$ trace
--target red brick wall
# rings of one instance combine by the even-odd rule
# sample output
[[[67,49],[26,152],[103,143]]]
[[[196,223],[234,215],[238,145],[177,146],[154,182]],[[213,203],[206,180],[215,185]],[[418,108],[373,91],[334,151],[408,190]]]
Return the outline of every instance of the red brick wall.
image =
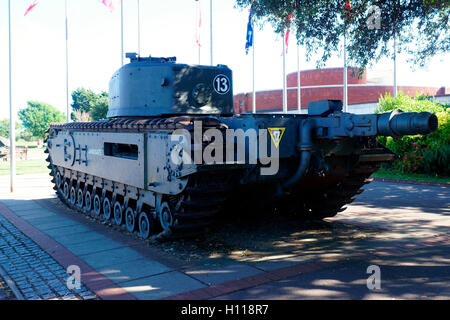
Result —
[[[348,103],[353,104],[375,102],[379,100],[380,96],[384,95],[389,92],[393,96],[393,86],[384,86],[366,85],[357,87],[348,87]],[[336,69],[310,70],[301,72],[301,86],[342,84],[342,68],[334,68]],[[306,88],[301,90],[301,108],[307,108],[308,102],[320,100],[343,100],[343,87],[327,87],[325,88]],[[282,90],[270,90],[268,91],[261,91],[256,93],[256,106],[258,111],[282,110]],[[450,88],[415,87],[411,86],[399,86],[398,90],[410,96],[416,96],[416,93],[422,93],[432,96],[450,94]],[[234,108],[237,113],[252,112],[252,93],[242,93],[234,96]],[[297,109],[297,89],[288,90],[288,109]],[[364,73],[362,79],[355,79],[350,76],[351,72],[349,69],[349,73],[348,84],[366,84],[366,74]],[[292,73],[287,76],[288,87],[296,87],[297,73]]]
[[[326,69],[305,70],[300,72],[300,80],[301,86],[333,85],[343,85],[343,68],[330,68]],[[348,68],[347,73],[347,78],[348,84],[366,84],[366,70],[363,74],[361,79],[357,78],[357,69],[354,76],[352,76],[353,70]],[[287,87],[297,87],[297,73],[292,73],[287,75]]]

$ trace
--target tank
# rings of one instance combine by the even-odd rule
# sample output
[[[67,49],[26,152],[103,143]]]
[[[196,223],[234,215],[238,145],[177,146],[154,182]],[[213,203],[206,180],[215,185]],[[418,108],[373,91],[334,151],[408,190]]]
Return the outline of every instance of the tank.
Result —
[[[51,123],[46,140],[49,166],[56,193],[67,206],[102,220],[106,220],[130,232],[137,232],[143,238],[159,239],[197,234],[217,221],[218,215],[257,215],[277,211],[296,214],[299,219],[322,219],[336,215],[360,193],[371,174],[378,170],[381,163],[392,161],[397,156],[376,141],[376,136],[426,135],[437,129],[437,116],[427,112],[405,113],[399,110],[383,114],[354,114],[342,112],[342,102],[334,100],[316,101],[308,104],[308,114],[235,114],[233,106],[232,73],[226,65],[208,66],[177,64],[175,58],[140,57],[135,54],[126,54],[131,61],[116,72],[110,80],[108,119],[94,122],[76,123]]]

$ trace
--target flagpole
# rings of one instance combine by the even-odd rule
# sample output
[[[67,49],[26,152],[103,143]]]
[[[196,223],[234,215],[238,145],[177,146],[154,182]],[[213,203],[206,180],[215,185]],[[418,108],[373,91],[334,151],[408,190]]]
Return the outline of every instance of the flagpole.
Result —
[[[346,35],[344,31],[344,40],[343,51],[344,59],[343,78],[343,111],[346,112],[348,111],[348,94],[347,75],[347,70],[346,51]]]
[[[68,64],[68,28],[67,7],[67,0],[65,0],[65,49],[66,77],[66,122],[70,122],[69,103],[69,97],[68,78],[69,67]]]
[[[140,0],[137,0],[137,10],[138,14],[137,18],[138,30],[138,56],[142,55],[141,54],[141,46],[140,29]]]
[[[256,101],[255,82],[255,40],[254,31],[252,34],[252,47],[253,45],[252,52],[252,82],[253,86],[252,101],[252,107],[253,113],[256,113]]]
[[[196,26],[196,35],[197,39],[196,43],[198,48],[198,65],[202,64],[201,63],[201,55],[200,36],[200,25],[201,13],[200,0],[197,1],[196,16],[196,22],[195,20]]]
[[[300,47],[298,43],[297,44],[297,101],[298,113],[301,113],[301,82],[300,63]]]
[[[15,119],[13,111],[12,100],[12,66],[11,62],[12,58],[11,51],[11,0],[8,0],[8,21],[9,43],[9,101],[10,135],[10,193],[14,192],[15,182],[16,168],[15,157],[16,153],[15,148]]]
[[[121,10],[121,66],[125,65],[124,64],[124,58],[123,60],[124,54],[123,37],[123,1],[121,1],[121,6],[120,4]]]
[[[396,56],[397,46],[396,41],[396,37],[394,34],[394,57],[393,61],[394,63],[394,79],[393,92],[395,98],[397,95],[397,65]]]
[[[212,15],[213,11],[212,6],[212,0],[210,0],[210,64],[212,67],[213,63],[213,19]]]
[[[285,49],[285,31],[284,34],[282,41],[283,45],[283,87],[283,113],[287,113],[288,112],[287,103],[287,96],[286,77],[286,68]]]

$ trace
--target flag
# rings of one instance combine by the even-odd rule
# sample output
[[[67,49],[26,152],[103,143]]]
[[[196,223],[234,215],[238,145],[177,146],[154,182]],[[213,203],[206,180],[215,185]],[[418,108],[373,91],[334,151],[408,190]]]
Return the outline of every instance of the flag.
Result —
[[[38,3],[38,0],[34,0],[32,4],[27,8],[24,14],[25,17]]]
[[[351,1],[349,0],[350,1],[345,1],[345,19],[346,19],[350,16],[351,12]]]
[[[286,53],[288,53],[288,48],[289,38],[290,30],[289,27],[285,34],[285,43]],[[293,13],[289,14],[287,18],[289,22],[289,24],[291,23],[294,18],[293,14],[291,14]]]
[[[104,5],[112,12],[115,8],[116,5],[119,4],[120,4],[121,0],[101,0]]]
[[[290,31],[289,28],[286,32],[285,37],[285,41],[286,53],[288,53],[288,49],[289,37]]]
[[[198,16],[198,21],[196,29],[196,37],[195,35],[196,40],[196,44],[200,47],[201,47],[200,37],[201,19],[201,5],[200,0],[194,0],[199,3],[197,4]]]
[[[253,22],[253,11],[254,10],[250,9],[249,17],[248,21],[246,38],[246,42],[245,47],[246,53],[247,55],[249,50],[253,45]]]

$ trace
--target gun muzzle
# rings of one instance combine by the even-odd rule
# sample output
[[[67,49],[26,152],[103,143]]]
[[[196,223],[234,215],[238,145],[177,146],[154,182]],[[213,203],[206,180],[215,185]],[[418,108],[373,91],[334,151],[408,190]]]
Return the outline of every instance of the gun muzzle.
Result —
[[[438,126],[438,120],[435,114],[427,112],[403,112],[397,109],[389,113],[379,114],[377,120],[377,127],[378,135],[389,136],[394,136],[415,135],[419,134],[424,135],[434,132]]]

